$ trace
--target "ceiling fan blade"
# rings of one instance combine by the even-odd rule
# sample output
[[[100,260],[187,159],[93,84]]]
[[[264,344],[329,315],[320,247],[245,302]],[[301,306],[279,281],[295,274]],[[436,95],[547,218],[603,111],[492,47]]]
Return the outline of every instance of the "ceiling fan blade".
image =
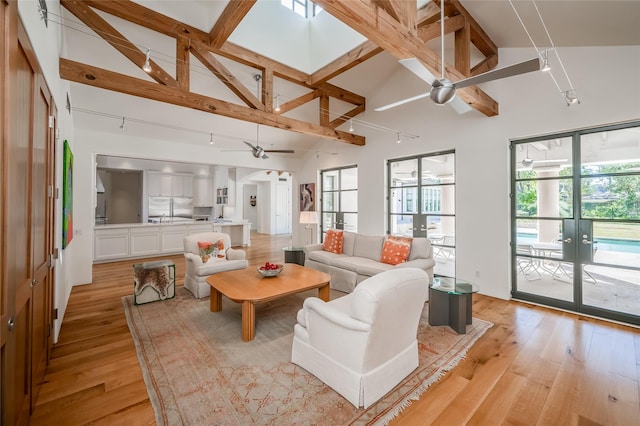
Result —
[[[404,104],[407,103],[424,98],[429,96],[430,92],[427,92],[422,94],[408,98],[386,105],[376,108],[375,107],[375,111],[384,111]]]
[[[250,147],[251,147],[252,150],[256,150],[257,148],[257,147],[246,141],[243,141],[244,143]]]
[[[435,80],[438,78],[430,72],[417,58],[408,58],[406,59],[399,60],[399,63],[424,81],[430,85],[432,85]]]
[[[502,68],[490,71],[471,77],[453,83],[456,89],[475,85],[486,82],[509,77],[534,71],[540,70],[540,61],[538,57],[519,63]]]
[[[285,153],[292,154],[296,152],[293,150],[287,149],[284,149],[280,150],[264,150],[264,152],[273,153]]]
[[[263,153],[261,157],[262,159],[266,159],[269,158],[267,154],[263,152]]]

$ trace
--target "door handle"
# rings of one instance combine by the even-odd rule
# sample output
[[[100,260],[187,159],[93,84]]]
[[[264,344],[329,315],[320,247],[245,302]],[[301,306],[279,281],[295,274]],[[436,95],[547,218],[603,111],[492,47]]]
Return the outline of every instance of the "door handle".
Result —
[[[583,238],[582,243],[586,245],[588,244],[592,244],[592,241],[588,240],[585,238]]]
[[[564,244],[565,243],[569,244],[573,241],[571,237],[570,237],[568,238],[561,240]]]
[[[13,317],[10,317],[7,324],[8,331],[12,331],[14,329],[15,325],[15,321]]]

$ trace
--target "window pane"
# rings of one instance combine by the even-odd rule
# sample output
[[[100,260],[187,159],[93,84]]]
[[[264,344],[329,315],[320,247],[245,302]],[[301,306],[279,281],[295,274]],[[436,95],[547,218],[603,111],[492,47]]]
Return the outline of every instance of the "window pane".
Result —
[[[306,6],[295,1],[294,2],[294,12],[295,12],[301,16],[306,17]]]
[[[358,181],[357,168],[350,168],[341,170],[340,180],[341,180],[340,184],[342,190],[350,190],[358,188]]]
[[[334,229],[335,227],[335,214],[333,213],[323,213],[322,218],[322,226],[325,231],[328,229]]]
[[[411,188],[396,188],[391,190],[391,213],[417,213],[417,190],[416,186]]]
[[[455,182],[454,154],[446,154],[444,155],[428,156],[422,158],[422,178],[421,180],[423,185],[428,185],[436,183],[451,183]]]
[[[567,137],[514,145],[516,153],[516,179],[523,179],[535,177],[564,176],[570,176],[572,173],[572,161],[571,138]]]
[[[606,173],[615,173],[636,172],[640,172],[640,144],[638,144],[638,134],[640,128],[636,127],[622,129],[611,131],[604,131],[591,134],[581,135],[580,139],[581,149],[582,175],[586,175]]]
[[[323,211],[328,211],[333,212],[338,211],[339,207],[338,202],[338,198],[339,192],[325,192],[322,199],[323,205]]]
[[[344,216],[344,230],[347,231],[353,232],[357,232],[357,220],[358,218],[357,213],[345,213]]]
[[[340,192],[341,196],[341,202],[340,211],[345,212],[353,212],[357,211],[357,191],[344,191]]]
[[[640,175],[629,175],[627,176],[612,176],[588,178],[583,178],[581,187],[582,195],[582,218],[588,218],[625,219],[640,219]]]
[[[338,170],[323,172],[323,191],[338,190]]]
[[[417,185],[417,179],[418,159],[413,159],[411,160],[405,160],[391,163],[391,174],[390,178],[392,187],[411,185]]]
[[[390,232],[392,235],[413,236],[413,215],[390,215],[391,222],[390,227]]]
[[[598,263],[605,263],[633,267],[638,267],[640,264],[640,223],[598,222],[594,221],[593,226],[594,255],[593,260]],[[640,272],[635,271],[635,273],[640,278]]]
[[[434,213],[455,214],[455,185],[441,185],[443,186],[427,187],[422,187],[422,201],[423,213]]]
[[[522,217],[533,216],[556,217],[573,217],[572,201],[573,195],[572,190],[571,179],[551,179],[549,180],[542,180],[522,181],[516,182],[516,215]]]

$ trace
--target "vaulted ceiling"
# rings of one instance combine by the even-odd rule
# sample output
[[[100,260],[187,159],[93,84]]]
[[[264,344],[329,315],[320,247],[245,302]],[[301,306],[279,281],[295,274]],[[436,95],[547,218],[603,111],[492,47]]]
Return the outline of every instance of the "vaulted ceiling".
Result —
[[[440,37],[440,1],[364,0],[354,1],[316,0],[330,17],[345,28],[344,42],[325,49],[306,51],[307,56],[319,52],[325,63],[316,69],[310,70],[274,57],[279,45],[262,41],[280,25],[267,14],[280,2],[268,0],[190,1],[60,0],[75,24],[64,26],[68,54],[59,59],[61,78],[80,84],[227,118],[297,133],[308,137],[329,139],[355,145],[365,145],[366,137],[343,129],[346,122],[368,109],[365,93],[333,83],[342,75],[381,55],[380,68],[389,74],[394,59],[417,58],[434,75],[440,75],[440,53],[433,49],[433,41]],[[510,3],[505,1],[470,1],[446,0],[445,5],[445,31],[454,53],[452,63],[446,65],[446,76],[454,82],[490,70],[498,64],[498,47],[492,34],[501,41],[501,47],[519,43],[526,46],[529,41],[520,37],[504,37],[502,33],[488,30],[487,8],[494,19],[509,12]],[[458,90],[457,95],[485,117],[498,114],[498,103],[477,86]],[[575,5],[570,9],[578,15],[575,4],[595,2],[537,2],[540,9],[549,8],[545,19],[554,22],[567,12],[559,6]],[[606,32],[611,44],[640,44],[637,29],[632,35],[626,29],[616,37],[617,31]],[[98,101],[92,105],[86,91],[78,89],[81,109],[101,113]],[[146,74],[141,71],[147,56],[145,46],[150,50],[151,71]],[[640,11],[634,4],[625,16],[632,16],[630,24],[618,25],[617,29],[633,25],[633,13]],[[523,14],[533,14],[527,3],[514,2]],[[601,3],[624,9],[630,2],[605,1]],[[510,19],[496,20],[500,25],[513,27],[515,13]],[[574,31],[562,31],[562,36],[554,40],[557,47],[564,36],[569,40]],[[281,31],[293,38],[298,27],[290,26]],[[121,99],[124,104],[128,96],[115,98],[100,91],[102,100]],[[266,22],[267,32],[260,33],[255,22]],[[107,45],[110,51],[95,58],[99,43],[102,53]],[[201,128],[220,128],[227,120]],[[93,40],[78,42],[84,34],[90,34]],[[374,86],[381,77],[370,76]],[[105,116],[118,114],[103,110]],[[285,88],[289,96],[279,95]],[[549,46],[546,39],[540,46]]]

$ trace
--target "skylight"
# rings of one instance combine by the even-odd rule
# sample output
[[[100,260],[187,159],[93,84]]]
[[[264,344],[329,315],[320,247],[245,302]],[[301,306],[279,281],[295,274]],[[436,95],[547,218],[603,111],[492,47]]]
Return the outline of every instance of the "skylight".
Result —
[[[297,14],[303,17],[308,19],[316,16],[322,10],[321,6],[315,4],[309,0],[281,0],[281,5],[291,10]]]

